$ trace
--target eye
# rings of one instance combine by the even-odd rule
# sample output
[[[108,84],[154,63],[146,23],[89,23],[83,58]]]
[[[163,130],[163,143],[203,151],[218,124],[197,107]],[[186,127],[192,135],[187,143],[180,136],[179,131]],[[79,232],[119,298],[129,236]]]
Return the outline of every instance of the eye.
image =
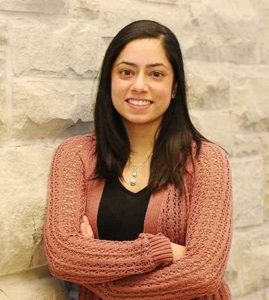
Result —
[[[152,73],[151,71],[151,76],[158,79],[164,77],[164,74],[162,72],[158,71],[153,71]]]
[[[130,77],[135,73],[131,70],[127,69],[123,69],[119,71],[119,74],[123,77]]]

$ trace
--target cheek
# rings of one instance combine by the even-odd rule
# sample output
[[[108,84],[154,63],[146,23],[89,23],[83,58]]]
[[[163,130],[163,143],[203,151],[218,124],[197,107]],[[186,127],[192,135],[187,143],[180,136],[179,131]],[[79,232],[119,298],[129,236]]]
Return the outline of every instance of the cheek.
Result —
[[[115,100],[120,97],[123,96],[127,89],[128,88],[126,83],[125,82],[121,80],[115,79],[112,78],[111,85],[111,94],[112,100]]]
[[[156,96],[165,103],[170,102],[170,101],[172,97],[172,89],[166,85],[165,85],[161,87],[156,90]]]
[[[112,80],[111,85],[111,96],[112,102],[115,107],[118,106],[119,100],[121,98],[120,96],[119,87],[115,80]]]
[[[114,97],[116,93],[117,88],[116,90],[117,83],[116,85],[116,79],[112,78],[114,77],[112,75],[111,84],[111,93],[112,101]]]

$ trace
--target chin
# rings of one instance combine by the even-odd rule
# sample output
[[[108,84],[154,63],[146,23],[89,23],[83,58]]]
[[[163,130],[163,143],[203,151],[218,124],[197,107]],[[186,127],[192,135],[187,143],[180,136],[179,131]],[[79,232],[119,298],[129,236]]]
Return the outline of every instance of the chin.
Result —
[[[145,126],[150,125],[154,125],[154,123],[157,127],[160,124],[161,120],[159,119],[137,118],[132,118],[126,119],[125,117],[124,122],[130,126],[135,125],[133,126],[138,125],[143,125]]]

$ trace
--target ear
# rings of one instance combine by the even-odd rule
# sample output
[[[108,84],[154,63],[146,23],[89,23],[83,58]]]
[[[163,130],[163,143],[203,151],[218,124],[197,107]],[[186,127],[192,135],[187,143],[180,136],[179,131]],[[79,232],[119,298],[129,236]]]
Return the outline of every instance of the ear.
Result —
[[[176,95],[177,88],[177,84],[176,81],[173,85],[172,93],[171,97],[172,95],[172,99],[174,99]]]

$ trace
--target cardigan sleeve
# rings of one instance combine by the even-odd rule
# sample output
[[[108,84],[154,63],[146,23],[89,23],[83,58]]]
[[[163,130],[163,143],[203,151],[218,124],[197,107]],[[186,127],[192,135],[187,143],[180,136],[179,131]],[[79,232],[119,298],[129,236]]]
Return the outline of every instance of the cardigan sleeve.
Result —
[[[186,237],[186,253],[184,257],[171,265],[159,268],[147,274],[137,275],[101,285],[96,285],[94,291],[104,299],[115,300],[125,299],[126,300],[141,299],[145,300],[156,299],[191,299],[202,296],[217,293],[222,284],[231,243],[232,213],[231,178],[229,164],[226,155],[222,149],[215,145],[207,143],[204,143],[199,156],[194,163],[194,176]]]
[[[110,241],[95,239],[87,239],[80,232],[80,227],[81,219],[85,212],[86,204],[86,185],[84,165],[79,152],[86,147],[90,147],[89,142],[89,137],[81,136],[67,139],[63,144],[59,146],[54,156],[49,179],[48,202],[46,218],[44,229],[44,244],[49,268],[51,273],[56,277],[76,283],[81,284],[90,284],[104,282],[118,279],[135,274],[141,274],[154,270],[157,266],[171,264],[173,260],[172,252],[170,242],[168,238],[161,234],[152,235],[143,233],[134,241]]]

